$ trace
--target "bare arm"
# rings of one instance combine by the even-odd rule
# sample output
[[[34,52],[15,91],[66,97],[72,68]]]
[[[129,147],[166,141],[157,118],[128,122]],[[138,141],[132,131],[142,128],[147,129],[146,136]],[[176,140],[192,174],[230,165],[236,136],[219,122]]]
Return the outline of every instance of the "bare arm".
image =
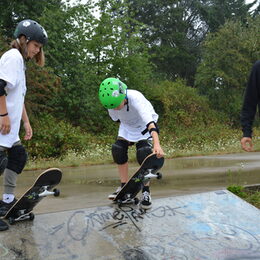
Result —
[[[164,153],[160,145],[159,136],[157,132],[152,130],[151,135],[153,139],[153,151],[157,156],[159,158],[164,156]],[[149,132],[152,128],[156,128],[156,127],[154,123],[150,123],[148,127]]]
[[[9,133],[11,128],[10,122],[10,118],[9,118],[7,109],[6,104],[6,99],[5,95],[1,96],[0,97],[0,133],[4,135]]]
[[[26,140],[30,140],[31,139],[33,134],[31,126],[29,120],[25,106],[25,104],[23,107],[22,118],[24,125],[25,131],[25,135],[24,139]]]

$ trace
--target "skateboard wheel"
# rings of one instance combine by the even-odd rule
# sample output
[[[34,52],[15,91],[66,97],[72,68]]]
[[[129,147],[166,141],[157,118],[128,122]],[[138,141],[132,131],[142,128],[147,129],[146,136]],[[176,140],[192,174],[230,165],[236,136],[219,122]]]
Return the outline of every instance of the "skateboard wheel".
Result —
[[[138,204],[140,200],[138,198],[134,198],[134,204],[137,205]]]
[[[161,179],[162,177],[162,173],[159,173],[158,171],[157,175],[157,179]]]
[[[29,216],[29,220],[32,220],[30,221],[34,220],[35,216],[33,213],[30,213]]]
[[[60,191],[58,189],[54,189],[53,191],[54,193],[55,198],[56,197],[60,195]]]
[[[121,201],[120,199],[116,201],[120,206],[122,203],[122,199]]]
[[[9,217],[8,221],[10,225],[13,225],[15,223],[15,219],[13,217]]]

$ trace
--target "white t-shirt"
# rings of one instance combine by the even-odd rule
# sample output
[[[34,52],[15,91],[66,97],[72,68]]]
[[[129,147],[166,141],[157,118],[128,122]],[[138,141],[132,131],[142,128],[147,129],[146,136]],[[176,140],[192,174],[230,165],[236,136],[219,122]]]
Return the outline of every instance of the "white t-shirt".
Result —
[[[8,83],[5,88],[7,93],[6,100],[7,110],[11,125],[11,129],[9,134],[3,135],[0,132],[0,145],[10,148],[16,142],[20,140],[19,135],[20,124],[21,120],[24,103],[24,99],[26,92],[25,66],[23,58],[21,54],[17,49],[14,48],[4,53],[0,59],[0,78]]]
[[[144,136],[142,133],[146,128],[147,124],[152,121],[157,122],[159,116],[155,112],[153,107],[149,101],[139,91],[128,89],[127,92],[129,111],[127,111],[127,104],[120,110],[109,109],[108,111],[111,118],[115,121],[120,120],[120,124],[118,134],[118,136],[122,137],[127,140],[132,142],[136,142],[151,137],[148,131]]]

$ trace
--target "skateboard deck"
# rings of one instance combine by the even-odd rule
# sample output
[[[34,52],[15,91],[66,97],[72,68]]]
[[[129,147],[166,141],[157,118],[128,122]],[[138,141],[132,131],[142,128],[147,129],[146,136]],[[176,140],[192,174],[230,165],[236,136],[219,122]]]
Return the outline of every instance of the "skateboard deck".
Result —
[[[60,181],[62,177],[62,173],[60,169],[56,168],[50,168],[41,173],[38,177],[35,182],[23,195],[9,210],[3,218],[8,219],[10,224],[14,224],[16,221],[28,219],[33,220],[35,215],[31,212],[37,204],[45,197],[49,195],[59,196],[60,193],[59,190],[55,189],[51,191]]]
[[[150,179],[155,178],[159,179],[162,178],[162,174],[158,172],[162,167],[164,163],[164,159],[163,157],[159,158],[157,158],[156,154],[149,154],[144,160],[140,167],[136,172],[123,187],[121,190],[113,200],[119,204],[129,203],[133,203],[138,204],[139,200],[135,197],[143,187]]]

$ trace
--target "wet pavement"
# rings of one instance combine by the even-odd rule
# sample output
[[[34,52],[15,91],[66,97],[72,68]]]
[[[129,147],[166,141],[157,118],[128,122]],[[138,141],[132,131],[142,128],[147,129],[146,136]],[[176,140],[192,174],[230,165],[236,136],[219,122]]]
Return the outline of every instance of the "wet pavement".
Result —
[[[163,176],[162,180],[153,180],[151,183],[152,198],[160,198],[174,196],[225,189],[230,185],[237,184],[241,185],[256,184],[260,184],[260,153],[240,153],[234,154],[211,156],[204,156],[169,159],[165,160],[165,164],[162,170]],[[62,169],[63,173],[63,178],[58,188],[62,191],[59,198],[48,198],[43,200],[40,205],[36,208],[35,213],[41,213],[52,212],[107,205],[107,196],[117,188],[119,184],[117,169],[115,165],[112,164],[108,165],[97,165],[85,167],[66,168]],[[19,197],[29,188],[36,178],[42,171],[25,171],[18,179],[16,194]],[[132,175],[138,168],[138,164],[130,164],[129,175]]]
[[[85,167],[67,168],[63,169],[63,178],[58,188],[62,191],[60,197],[46,197],[35,209],[35,220],[18,223],[10,227],[8,231],[0,232],[0,259],[24,259],[28,260],[55,259],[187,259],[231,260],[240,259],[260,259],[260,211],[224,189],[229,185],[234,184],[244,185],[260,183],[260,153],[242,153],[229,155],[179,158],[167,160],[162,170],[163,180],[153,180],[151,186],[153,201],[153,208],[145,213],[134,205],[119,207],[107,200],[107,195],[117,187],[118,179],[115,165],[101,165]],[[30,186],[41,171],[25,171],[18,180],[17,193],[18,198]],[[131,164],[129,173],[133,172],[139,167],[135,164]]]
[[[97,259],[156,260],[160,259],[197,260],[217,260],[260,259],[260,211],[256,208],[242,200],[226,190],[218,190],[218,191],[174,197],[155,199],[151,210],[145,212],[137,206],[131,205],[119,207],[113,203],[106,206],[82,209],[37,215],[34,221],[21,222],[11,226],[10,230],[0,234],[0,260],[7,260],[14,259],[39,260],[48,259],[52,260],[77,259],[87,260]]]

